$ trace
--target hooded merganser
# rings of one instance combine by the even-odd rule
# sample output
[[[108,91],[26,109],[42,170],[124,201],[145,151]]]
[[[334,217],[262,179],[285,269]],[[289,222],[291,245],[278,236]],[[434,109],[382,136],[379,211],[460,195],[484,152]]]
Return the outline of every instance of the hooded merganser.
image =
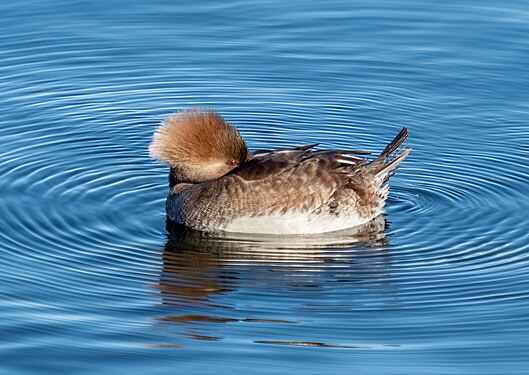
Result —
[[[366,151],[343,150],[312,150],[317,144],[279,150],[250,152],[237,129],[212,110],[192,109],[182,111],[164,121],[154,134],[150,149],[151,156],[167,163],[170,167],[169,179],[170,192],[166,202],[166,213],[170,221],[203,231],[284,234],[323,233],[352,227],[366,223],[381,214],[388,195],[389,185],[385,184],[410,151],[402,144],[408,137],[408,128],[403,128],[378,156],[371,160],[365,159]]]

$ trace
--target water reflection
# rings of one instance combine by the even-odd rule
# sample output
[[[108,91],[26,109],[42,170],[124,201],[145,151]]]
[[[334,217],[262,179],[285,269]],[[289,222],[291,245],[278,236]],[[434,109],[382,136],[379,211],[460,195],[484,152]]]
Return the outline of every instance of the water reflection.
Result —
[[[366,289],[376,294],[388,276],[391,257],[387,250],[385,231],[388,225],[381,215],[366,225],[324,235],[278,237],[266,235],[224,235],[204,233],[168,224],[169,233],[163,254],[163,266],[158,287],[161,293],[163,307],[170,310],[170,314],[159,318],[160,323],[180,326],[178,332],[188,337],[204,340],[215,340],[221,337],[205,334],[199,328],[212,323],[297,323],[289,319],[275,316],[269,307],[275,304],[293,303],[306,311],[325,309],[333,305],[333,301],[326,298],[323,304],[319,294],[332,287],[343,288],[348,290],[361,289],[359,300]],[[254,303],[246,298],[247,306],[237,306],[240,300],[236,296],[242,293],[257,299]],[[344,304],[337,300],[337,304]]]

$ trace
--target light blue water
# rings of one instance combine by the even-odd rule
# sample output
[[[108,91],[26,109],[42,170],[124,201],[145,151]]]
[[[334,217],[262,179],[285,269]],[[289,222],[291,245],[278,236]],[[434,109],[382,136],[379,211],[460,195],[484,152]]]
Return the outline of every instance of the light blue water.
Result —
[[[78,373],[139,374],[526,374],[529,367],[529,192],[527,186],[529,170],[529,9],[526,1],[334,1],[317,3],[302,1],[213,2],[47,1],[0,2],[0,276],[0,374]],[[147,148],[153,130],[164,117],[191,106],[212,107],[238,126],[252,149],[282,147],[318,142],[325,148],[357,148],[378,151],[403,126],[409,126],[413,151],[393,180],[385,221],[332,238],[309,238],[297,241],[256,236],[226,239],[185,232],[166,234],[163,204],[167,193],[167,168],[148,159]]]

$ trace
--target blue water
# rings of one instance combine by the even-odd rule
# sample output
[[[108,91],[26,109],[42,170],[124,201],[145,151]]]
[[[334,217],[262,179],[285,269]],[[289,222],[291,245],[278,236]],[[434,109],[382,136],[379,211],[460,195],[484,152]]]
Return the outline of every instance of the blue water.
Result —
[[[0,2],[0,276],[0,373],[4,374],[404,374],[527,374],[529,366],[529,178],[529,14],[527,1],[308,1],[81,1],[28,1]],[[283,147],[319,142],[322,148],[356,148],[380,151],[402,126],[409,126],[412,152],[393,180],[385,217],[365,228],[326,238],[215,237],[186,231],[168,234],[165,226],[164,203],[167,192],[167,168],[149,159],[147,148],[153,131],[162,119],[178,110],[195,106],[214,108],[238,127],[252,149]]]

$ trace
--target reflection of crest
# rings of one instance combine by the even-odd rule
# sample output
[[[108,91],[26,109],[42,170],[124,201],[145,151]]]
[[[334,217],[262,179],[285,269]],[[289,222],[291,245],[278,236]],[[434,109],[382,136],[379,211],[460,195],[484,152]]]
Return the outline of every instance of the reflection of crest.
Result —
[[[385,221],[382,215],[365,225],[347,230],[317,235],[279,236],[240,234],[214,234],[195,231],[179,226],[167,227],[170,231],[163,255],[163,270],[160,276],[159,287],[164,305],[176,314],[160,318],[164,322],[178,324],[194,323],[193,326],[208,323],[224,323],[234,321],[263,321],[263,316],[226,317],[219,316],[219,308],[223,308],[221,315],[234,310],[237,303],[236,293],[247,293],[259,295],[265,293],[295,293],[316,293],[323,290],[325,285],[336,283],[341,287],[354,287],[360,284],[364,287],[370,284],[379,286],[387,276],[390,258],[385,249]],[[208,337],[195,333],[187,333],[195,338]]]

